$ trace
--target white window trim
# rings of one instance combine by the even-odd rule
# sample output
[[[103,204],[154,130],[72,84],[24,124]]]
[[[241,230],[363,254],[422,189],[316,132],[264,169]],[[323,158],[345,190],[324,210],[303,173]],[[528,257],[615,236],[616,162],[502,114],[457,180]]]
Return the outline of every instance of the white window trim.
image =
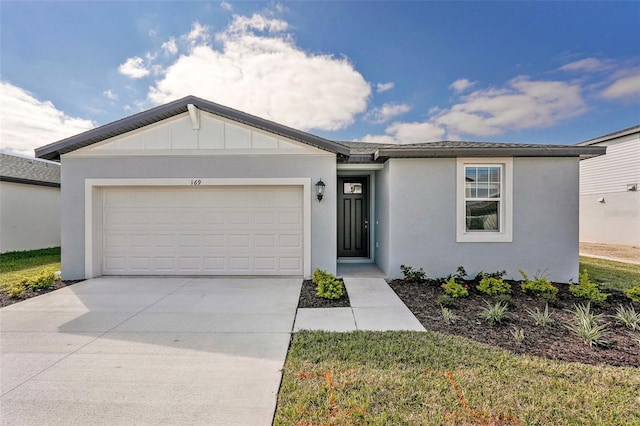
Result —
[[[457,158],[456,183],[456,242],[513,242],[513,158],[509,157],[495,158]],[[488,166],[497,165],[502,166],[502,201],[500,204],[500,232],[480,232],[466,231],[465,186],[465,166],[479,166],[482,165]]]

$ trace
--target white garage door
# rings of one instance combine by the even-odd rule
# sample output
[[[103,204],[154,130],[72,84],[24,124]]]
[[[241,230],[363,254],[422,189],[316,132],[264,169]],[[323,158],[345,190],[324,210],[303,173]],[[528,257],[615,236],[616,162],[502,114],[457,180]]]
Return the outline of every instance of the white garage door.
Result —
[[[303,187],[293,186],[246,187],[229,186],[225,187],[123,187],[103,189],[103,258],[102,273],[106,275],[303,275]]]

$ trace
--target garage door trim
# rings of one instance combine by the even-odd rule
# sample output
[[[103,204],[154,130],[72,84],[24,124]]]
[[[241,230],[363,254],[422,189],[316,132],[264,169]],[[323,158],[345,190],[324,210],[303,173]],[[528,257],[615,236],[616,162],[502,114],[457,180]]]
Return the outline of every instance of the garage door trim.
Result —
[[[219,186],[300,186],[303,190],[303,271],[304,277],[309,277],[311,272],[311,178],[169,178],[165,179],[85,179],[85,278],[92,278],[102,274],[102,188],[114,187],[135,186],[140,187],[149,186],[166,187],[170,186],[177,187],[182,186],[192,188],[196,186],[200,187]]]

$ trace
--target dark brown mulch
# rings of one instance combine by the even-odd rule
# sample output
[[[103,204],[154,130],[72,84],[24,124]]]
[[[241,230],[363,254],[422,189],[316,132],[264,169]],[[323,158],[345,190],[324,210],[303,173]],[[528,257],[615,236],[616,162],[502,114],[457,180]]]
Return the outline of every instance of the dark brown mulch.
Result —
[[[51,288],[45,290],[33,291],[28,291],[24,293],[19,297],[11,298],[6,291],[0,291],[0,307],[5,307],[24,300],[37,296],[48,293],[55,290],[80,282],[85,280],[58,280],[53,283]]]
[[[576,304],[584,302],[576,298],[569,292],[567,284],[555,284],[559,289],[557,300],[549,308],[556,322],[544,328],[537,326],[526,310],[544,309],[544,302],[522,292],[518,282],[511,281],[513,306],[509,309],[509,318],[503,324],[491,326],[479,314],[486,305],[485,300],[494,303],[491,297],[475,290],[475,284],[469,282],[469,297],[457,299],[455,305],[450,308],[460,317],[454,324],[449,325],[442,319],[441,308],[435,300],[445,292],[437,283],[421,284],[406,283],[401,280],[393,280],[389,284],[427,330],[461,336],[518,353],[565,361],[597,365],[604,364],[615,366],[625,366],[640,367],[640,344],[628,335],[624,326],[616,324],[614,318],[604,317],[610,325],[609,344],[605,347],[590,347],[564,326],[573,319]],[[608,291],[611,295],[603,306],[592,306],[592,311],[606,315],[615,315],[618,305],[630,306],[630,301],[622,292]],[[517,343],[512,333],[514,328],[523,328],[525,337],[524,343]]]
[[[319,308],[342,307],[350,307],[350,302],[346,288],[342,280],[338,280],[343,284],[343,295],[338,299],[333,300],[322,298],[316,295],[315,286],[311,280],[304,280],[303,282],[299,300],[298,308]]]

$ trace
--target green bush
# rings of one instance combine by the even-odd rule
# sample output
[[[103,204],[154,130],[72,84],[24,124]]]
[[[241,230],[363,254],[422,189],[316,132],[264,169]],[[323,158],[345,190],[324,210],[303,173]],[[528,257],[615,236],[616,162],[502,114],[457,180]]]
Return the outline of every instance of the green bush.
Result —
[[[491,326],[495,324],[500,323],[504,320],[507,315],[509,306],[501,302],[498,302],[493,305],[486,301],[487,307],[483,309],[480,315],[488,321]]]
[[[316,285],[316,295],[323,298],[330,299],[339,299],[343,294],[344,290],[341,282],[334,277],[336,276],[316,268],[313,275],[313,281]]]
[[[511,285],[507,282],[506,282],[501,278],[499,278],[484,276],[477,287],[478,290],[490,296],[493,296],[501,294],[507,294],[511,293]]]
[[[9,297],[16,298],[21,296],[28,291],[36,291],[47,290],[53,287],[53,284],[56,278],[54,272],[46,269],[35,275],[23,278],[20,282],[12,285],[7,290]]]
[[[609,294],[601,292],[598,287],[597,284],[589,280],[588,273],[585,268],[582,273],[579,274],[579,284],[570,283],[569,290],[575,297],[586,299],[596,304],[602,304],[608,298]]]
[[[536,274],[533,279],[530,279],[526,273],[522,270],[520,270],[521,275],[523,276],[524,280],[521,284],[522,291],[525,293],[534,295],[545,300],[553,300],[556,296],[559,290],[549,282],[544,275]]]
[[[448,282],[442,285],[443,288],[447,294],[454,298],[466,297],[469,295],[468,290],[468,285],[464,285],[457,283],[455,278],[451,277]]]
[[[442,295],[439,295],[436,299],[436,303],[442,307],[451,307],[456,305],[456,302],[454,298],[446,294]]]
[[[8,294],[10,298],[16,298],[21,296],[25,293],[26,289],[26,287],[21,283],[17,284],[15,284],[9,287],[8,290]]]
[[[412,267],[403,265],[401,265],[400,268],[404,278],[404,281],[408,283],[421,283],[426,281],[426,274],[423,268],[416,270]]]
[[[640,286],[636,286],[627,290],[625,293],[626,296],[635,303],[639,303],[640,305]]]

